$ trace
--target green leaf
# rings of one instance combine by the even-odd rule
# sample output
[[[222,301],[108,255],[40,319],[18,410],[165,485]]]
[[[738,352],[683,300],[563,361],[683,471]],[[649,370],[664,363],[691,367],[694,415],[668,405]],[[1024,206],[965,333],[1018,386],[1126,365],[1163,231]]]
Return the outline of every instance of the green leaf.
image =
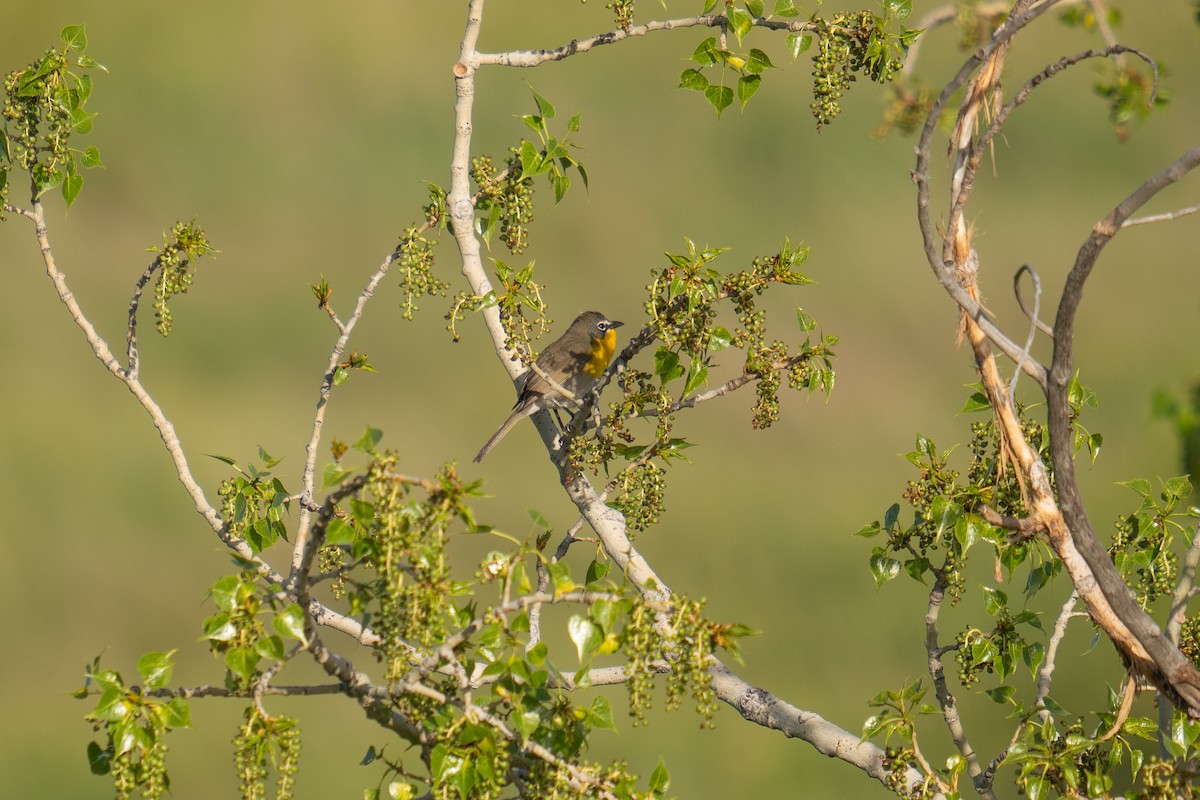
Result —
[[[694,68],[687,68],[681,74],[679,88],[700,91],[705,91],[710,84],[707,78],[698,70]]]
[[[220,578],[212,587],[209,592],[217,608],[223,611],[232,612],[240,604],[240,589],[242,582],[238,575],[231,575]]]
[[[529,114],[531,115],[520,115],[521,121],[534,132],[540,135],[546,134],[547,130],[544,120],[541,116]]]
[[[649,789],[652,794],[657,795],[661,795],[669,790],[670,782],[669,774],[664,762],[660,760],[655,768],[652,772],[649,779]]]
[[[615,730],[615,726],[611,702],[606,696],[598,695],[593,700],[591,706],[587,711],[587,721],[594,728]]]
[[[87,55],[82,55],[78,58],[77,63],[80,67],[88,69],[98,69],[107,72],[107,68],[97,62],[91,57]]]
[[[750,98],[757,92],[760,87],[761,81],[761,76],[754,74],[740,76],[737,86],[737,97],[743,110]]]
[[[156,689],[164,687],[170,682],[173,668],[172,657],[175,651],[166,652],[154,652],[143,655],[137,662],[137,668],[142,678],[144,689]]]
[[[226,652],[224,660],[226,666],[232,674],[240,678],[247,684],[253,679],[255,670],[260,658],[253,650],[243,647],[235,647]]]
[[[357,537],[355,529],[340,519],[335,518],[330,520],[326,528],[325,544],[330,545],[351,545],[356,541]]]
[[[1062,718],[1070,715],[1068,710],[1051,697],[1048,694],[1044,699],[1045,707],[1055,716]]]
[[[570,178],[565,175],[557,174],[550,177],[556,204],[560,202],[565,195],[570,185]]]
[[[574,114],[568,121],[567,126],[568,132],[578,132],[581,127],[581,112]]]
[[[951,530],[955,529],[963,514],[963,510],[959,504],[942,495],[933,498],[930,509],[937,539],[941,540]]]
[[[323,468],[322,475],[322,480],[323,486],[327,487],[334,486],[342,482],[351,472],[331,462]]]
[[[599,647],[603,640],[603,633],[595,623],[581,615],[573,615],[568,622],[568,630],[570,638],[576,645],[578,657],[581,662]]]
[[[854,535],[866,538],[870,538],[877,535],[881,532],[882,528],[879,521],[875,521],[857,531]]]
[[[78,53],[86,50],[88,42],[84,25],[71,25],[64,28],[61,32],[60,36],[67,48],[76,50]]]
[[[764,0],[745,0],[746,7],[750,14],[757,18],[760,18],[764,16]]]
[[[1044,587],[1051,578],[1058,573],[1056,566],[1062,562],[1046,562],[1032,569],[1027,579],[1025,590],[1025,594],[1027,598],[1032,598],[1040,589]]]
[[[957,520],[954,527],[955,537],[959,545],[961,554],[965,554],[980,539],[980,524],[982,520],[974,514],[965,514]]]
[[[78,174],[68,174],[63,181],[61,191],[65,202],[68,209],[72,206],[82,189],[84,181],[83,176]]]
[[[73,131],[82,135],[85,135],[91,131],[96,114],[77,108],[71,114],[71,123]]]
[[[547,100],[531,88],[532,93],[539,110],[540,115],[547,119],[553,119],[556,113],[555,107]]]
[[[363,433],[353,446],[357,450],[366,454],[372,454],[376,452],[376,447],[381,440],[383,435],[382,430],[367,426]]]
[[[280,636],[276,635],[271,635],[260,638],[255,642],[254,649],[257,654],[262,658],[277,661],[283,661],[286,655],[284,644]]]
[[[705,96],[708,101],[716,110],[719,118],[721,112],[732,104],[734,94],[733,90],[722,85],[710,85],[704,92]]]
[[[923,576],[932,567],[927,557],[920,557],[906,560],[903,565],[907,574],[915,580],[924,584]]]
[[[92,774],[100,776],[108,774],[110,770],[110,760],[106,751],[97,743],[93,741],[88,743],[86,752],[89,768]]]
[[[697,63],[706,66],[716,63],[718,59],[716,41],[716,37],[709,37],[701,42],[693,53],[690,58]]]
[[[1049,797],[1051,788],[1048,780],[1044,778],[1035,776],[1025,780],[1022,785],[1025,794],[1029,800],[1042,800]]]
[[[1029,668],[1031,672],[1031,676],[1036,679],[1037,672],[1044,660],[1045,654],[1045,645],[1039,642],[1034,642],[1025,647],[1023,651],[1023,660]]]
[[[682,376],[685,372],[680,364],[679,355],[665,347],[659,347],[655,354],[655,361],[654,374],[659,376],[662,386]]]
[[[1015,688],[1011,686],[1004,685],[988,690],[985,692],[995,703],[1002,704],[1009,702],[1015,693]]]
[[[1187,475],[1170,478],[1165,482],[1163,492],[1163,499],[1166,501],[1179,501],[1188,497],[1192,491],[1192,485]]]
[[[1117,483],[1128,488],[1147,500],[1151,500],[1152,496],[1152,488],[1150,482],[1144,479],[1134,479],[1129,481]]]
[[[885,7],[888,13],[893,16],[898,20],[903,20],[908,18],[912,10],[911,0],[885,0]]]
[[[686,397],[707,384],[708,372],[708,367],[698,360],[693,360],[689,366],[688,374],[684,390],[684,396]]]
[[[985,610],[988,615],[995,616],[1000,610],[1006,606],[1008,601],[1007,594],[1001,590],[985,586],[981,587],[985,597]]]
[[[732,334],[724,326],[714,326],[709,332],[708,350],[713,353],[721,352],[731,346],[732,342]]]
[[[273,621],[273,628],[283,636],[298,640],[306,645],[308,641],[305,631],[306,615],[303,609],[296,603],[291,603],[288,607],[277,613]]]
[[[545,171],[549,167],[544,165],[541,155],[532,142],[527,141],[523,141],[520,147],[519,154],[523,176],[533,176]]]
[[[890,531],[896,528],[898,520],[900,508],[898,503],[893,503],[885,512],[883,523],[883,528]]]
[[[785,43],[794,60],[807,51],[811,47],[813,36],[807,33],[803,34],[792,33],[786,37]]]
[[[991,407],[987,397],[983,392],[974,392],[967,400],[962,408],[958,413],[960,414],[969,413],[987,410]]]
[[[84,151],[80,158],[81,165],[85,168],[103,168],[104,166],[102,162],[97,148],[93,146],[89,146]]]
[[[751,49],[749,53],[749,57],[745,68],[747,72],[757,75],[767,69],[775,67],[766,53],[758,49]]]
[[[553,588],[553,593],[556,595],[570,591],[576,587],[576,585],[570,576],[569,565],[564,561],[547,564],[547,570],[550,576]]]
[[[740,44],[745,35],[747,35],[753,27],[753,19],[749,13],[742,9],[731,6],[727,6],[726,13],[726,17],[728,21],[728,27],[734,34]]]
[[[792,0],[776,0],[772,16],[791,17],[799,16],[799,11]]]
[[[117,687],[111,687],[103,691],[92,714],[101,721],[112,723],[125,719],[130,714],[130,708],[126,698],[125,692]]]
[[[870,560],[870,568],[876,584],[877,589],[897,576],[901,568],[901,563],[895,559],[888,557],[882,548],[877,547],[873,550]]]
[[[592,585],[603,579],[611,569],[611,563],[607,561],[603,561],[593,560],[589,565],[586,575],[585,581],[588,586]]]

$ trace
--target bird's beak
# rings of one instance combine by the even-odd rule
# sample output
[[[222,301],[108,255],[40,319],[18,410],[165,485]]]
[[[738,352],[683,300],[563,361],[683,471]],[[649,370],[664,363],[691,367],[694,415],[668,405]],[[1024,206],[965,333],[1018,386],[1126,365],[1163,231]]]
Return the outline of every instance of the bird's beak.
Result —
[[[624,324],[623,322],[619,321],[610,320],[610,323],[613,328],[615,328],[623,326]]]

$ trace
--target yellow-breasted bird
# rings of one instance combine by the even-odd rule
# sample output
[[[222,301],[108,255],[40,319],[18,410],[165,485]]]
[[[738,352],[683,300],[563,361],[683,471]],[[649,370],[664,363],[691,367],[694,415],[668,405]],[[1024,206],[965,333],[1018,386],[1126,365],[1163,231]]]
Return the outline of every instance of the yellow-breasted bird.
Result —
[[[473,462],[479,463],[519,421],[541,410],[549,408],[576,408],[606,370],[616,350],[616,328],[624,324],[592,310],[579,314],[563,335],[546,347],[535,362],[537,369],[532,371],[521,390],[513,411],[476,455]],[[567,391],[572,397],[565,396],[558,387]]]

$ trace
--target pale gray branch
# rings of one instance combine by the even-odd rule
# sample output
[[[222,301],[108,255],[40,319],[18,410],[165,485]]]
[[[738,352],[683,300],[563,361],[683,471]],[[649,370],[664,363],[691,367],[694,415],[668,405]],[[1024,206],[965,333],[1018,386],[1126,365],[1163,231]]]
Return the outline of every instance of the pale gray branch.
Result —
[[[1139,225],[1167,221],[1171,221],[1200,211],[1200,205],[1194,205],[1170,212],[1129,219],[1125,220],[1121,225],[1122,229]]]

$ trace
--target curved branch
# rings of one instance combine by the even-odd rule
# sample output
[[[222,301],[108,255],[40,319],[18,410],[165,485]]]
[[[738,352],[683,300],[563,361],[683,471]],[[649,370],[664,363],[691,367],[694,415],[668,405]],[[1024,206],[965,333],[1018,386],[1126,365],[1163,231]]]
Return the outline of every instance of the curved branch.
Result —
[[[1038,309],[1040,305],[1038,301],[1041,292],[1040,279],[1034,269],[1026,263],[1015,273],[1013,281],[1014,294],[1019,308],[1036,327],[1052,339],[1054,335],[1054,330],[1039,318]],[[1032,311],[1026,306],[1020,290],[1020,278],[1027,271],[1030,275],[1035,287],[1035,307]]]
[[[955,276],[954,264],[943,257],[938,235],[930,215],[930,163],[933,137],[939,120],[952,99],[978,68],[1004,47],[1016,33],[1056,4],[1055,0],[1039,3],[1018,3],[1013,12],[988,42],[978,48],[940,92],[927,117],[916,147],[917,160],[912,177],[917,186],[917,216],[927,260],[938,281],[959,306],[965,318],[975,323],[993,344],[1015,362],[1021,361],[1022,348],[1010,339],[991,322],[979,302],[959,282]],[[1037,362],[1025,360],[1022,367],[1044,390],[1046,383],[1046,373]]]
[[[1133,213],[1163,189],[1179,180],[1200,164],[1200,147],[1185,153],[1133,192],[1097,224],[1078,252],[1075,263],[1067,277],[1055,322],[1054,355],[1048,381],[1048,424],[1059,505],[1076,548],[1087,563],[1113,610],[1143,650],[1144,655],[1121,648],[1132,669],[1147,678],[1177,705],[1185,708],[1194,715],[1200,714],[1200,673],[1168,638],[1150,616],[1139,606],[1097,538],[1084,507],[1075,471],[1068,392],[1074,370],[1073,351],[1074,325],[1085,283],[1104,247]]]

